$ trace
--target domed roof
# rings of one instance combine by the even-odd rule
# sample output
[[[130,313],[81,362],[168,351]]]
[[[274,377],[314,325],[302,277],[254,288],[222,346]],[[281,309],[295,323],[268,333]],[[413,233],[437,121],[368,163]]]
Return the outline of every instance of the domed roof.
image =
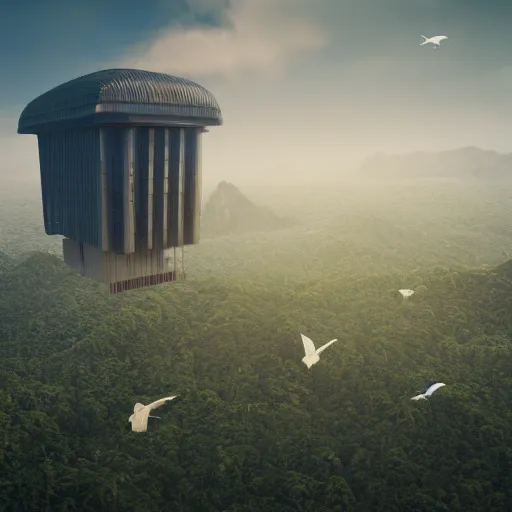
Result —
[[[62,125],[75,126],[107,124],[111,122],[125,124],[144,124],[144,120],[151,124],[213,126],[222,124],[222,114],[215,97],[205,88],[191,80],[161,73],[132,69],[110,69],[89,74],[72,80],[58,86],[36,98],[27,105],[21,114],[18,125],[18,133],[37,133]]]

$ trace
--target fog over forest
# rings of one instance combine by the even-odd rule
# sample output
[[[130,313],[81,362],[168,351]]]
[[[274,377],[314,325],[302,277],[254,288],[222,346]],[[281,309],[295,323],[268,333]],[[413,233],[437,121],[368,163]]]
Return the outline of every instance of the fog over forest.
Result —
[[[0,340],[1,510],[118,510],[341,511],[466,510],[505,511],[511,507],[511,399],[512,317],[510,312],[512,236],[508,221],[512,212],[508,159],[465,148],[447,154],[394,157],[372,157],[349,177],[300,184],[221,184],[223,206],[237,221],[230,233],[217,215],[219,195],[212,189],[205,198],[202,223],[210,228],[198,245],[185,248],[187,280],[109,296],[104,286],[80,276],[61,262],[61,237],[44,235],[39,187],[12,179],[0,192]],[[160,410],[143,435],[131,432],[127,418],[135,401],[147,403],[172,393],[180,396]],[[310,370],[304,366],[301,332],[319,345],[338,337]],[[436,380],[447,384],[424,404],[408,399]],[[425,177],[425,160],[445,172]],[[416,290],[408,300],[399,295],[401,287]],[[289,225],[275,226],[276,219],[292,219]]]
[[[510,512],[512,508],[512,198],[511,88],[512,4],[509,0],[204,0],[27,2],[4,5],[0,11],[0,288],[0,512]],[[72,132],[83,121],[108,123],[105,131]],[[37,106],[32,100],[79,76],[73,87],[56,90]],[[186,239],[178,274],[174,247]],[[446,35],[437,49],[421,38]],[[31,132],[49,129],[59,135],[39,138]]]

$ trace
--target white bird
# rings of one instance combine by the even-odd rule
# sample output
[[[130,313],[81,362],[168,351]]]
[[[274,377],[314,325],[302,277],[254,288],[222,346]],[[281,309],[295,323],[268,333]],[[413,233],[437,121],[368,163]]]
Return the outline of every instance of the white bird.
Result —
[[[136,403],[134,407],[134,413],[130,416],[128,420],[132,425],[132,432],[146,432],[147,428],[148,418],[150,417],[160,419],[159,417],[149,415],[150,411],[161,406],[168,401],[172,400],[176,398],[176,396],[169,396],[161,399],[147,405],[140,403]]]
[[[302,360],[309,370],[313,365],[319,361],[319,354],[325,350],[328,346],[337,341],[337,339],[333,339],[321,347],[316,350],[313,341],[305,335],[301,334],[305,352],[305,356]]]
[[[404,298],[407,298],[413,295],[414,294],[414,290],[408,289],[402,289],[398,290]]]
[[[425,393],[420,394],[411,398],[411,400],[419,400],[423,399],[423,400],[427,399],[427,397],[431,396],[435,391],[441,387],[445,386],[445,384],[443,383],[436,383],[432,385],[425,391]]]
[[[424,38],[424,41],[419,45],[424,45],[429,43],[433,44],[433,48],[434,50],[438,48],[440,46],[440,42],[443,40],[448,39],[448,37],[443,35],[431,37],[432,38],[427,38],[426,36],[422,35],[420,36]]]

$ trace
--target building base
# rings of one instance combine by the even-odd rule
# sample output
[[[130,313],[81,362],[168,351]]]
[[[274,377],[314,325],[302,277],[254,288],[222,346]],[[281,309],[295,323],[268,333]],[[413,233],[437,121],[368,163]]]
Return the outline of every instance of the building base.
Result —
[[[183,266],[182,248],[173,248],[162,250],[141,251],[128,254],[121,254],[103,251],[96,247],[65,238],[63,238],[63,253],[65,263],[83,276],[108,285],[109,293],[114,294],[133,289],[142,288],[173,281],[186,279]]]

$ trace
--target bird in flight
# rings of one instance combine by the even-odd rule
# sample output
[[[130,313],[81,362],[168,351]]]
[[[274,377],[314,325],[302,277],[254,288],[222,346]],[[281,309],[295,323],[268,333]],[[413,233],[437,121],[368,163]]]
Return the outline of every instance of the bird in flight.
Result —
[[[133,432],[147,432],[147,426],[149,416],[152,418],[161,419],[156,416],[150,416],[150,411],[161,406],[168,401],[172,400],[176,398],[176,396],[169,396],[161,399],[147,405],[140,403],[136,403],[134,407],[134,413],[129,417],[128,421],[131,423]]]
[[[433,44],[433,48],[434,50],[438,48],[440,46],[440,42],[443,40],[448,39],[448,37],[443,35],[436,36],[429,38],[423,35],[420,36],[423,37],[424,40],[420,45],[430,44],[429,43]]]
[[[398,290],[403,297],[406,298],[407,298],[413,295],[414,294],[414,290],[408,289],[401,289],[399,290]]]
[[[432,385],[423,393],[418,395],[411,398],[411,400],[425,400],[430,396],[438,389],[446,385],[443,383],[436,383]]]
[[[325,350],[328,346],[337,341],[337,339],[333,339],[321,347],[316,350],[313,341],[305,335],[301,334],[305,352],[305,356],[302,360],[306,365],[308,369],[319,361],[319,354]]]

